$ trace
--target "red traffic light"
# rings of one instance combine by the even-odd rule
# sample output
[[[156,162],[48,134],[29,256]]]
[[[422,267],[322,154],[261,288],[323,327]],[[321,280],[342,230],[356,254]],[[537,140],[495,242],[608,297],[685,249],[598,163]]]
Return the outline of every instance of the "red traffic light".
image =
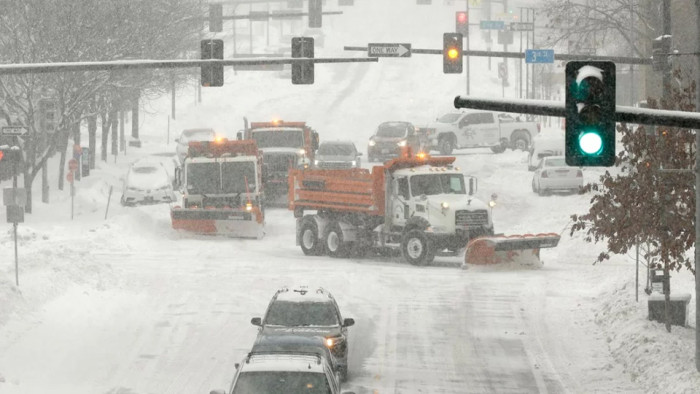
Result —
[[[1,162],[4,156],[4,151],[0,150],[0,160]]]
[[[467,23],[468,21],[468,17],[466,12],[457,12],[456,16],[458,24],[459,23]]]

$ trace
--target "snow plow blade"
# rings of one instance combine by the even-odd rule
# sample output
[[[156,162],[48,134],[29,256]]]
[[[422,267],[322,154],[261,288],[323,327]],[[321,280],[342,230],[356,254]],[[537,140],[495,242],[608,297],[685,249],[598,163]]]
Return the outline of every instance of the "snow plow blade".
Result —
[[[200,234],[223,235],[231,237],[261,239],[264,234],[264,223],[262,214],[256,206],[250,211],[243,209],[217,209],[184,208],[176,207],[171,209],[171,217],[173,230],[183,230]]]
[[[465,268],[466,264],[483,265],[509,263],[524,266],[533,266],[538,267],[542,265],[539,252],[543,248],[552,248],[557,246],[560,239],[559,235],[555,233],[545,233],[541,234],[532,234],[504,236],[488,236],[476,238],[469,241],[465,254],[464,262],[462,267]]]

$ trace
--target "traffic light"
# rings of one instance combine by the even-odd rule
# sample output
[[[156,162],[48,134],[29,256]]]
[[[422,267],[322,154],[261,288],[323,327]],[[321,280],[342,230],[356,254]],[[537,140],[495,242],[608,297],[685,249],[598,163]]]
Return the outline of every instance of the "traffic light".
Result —
[[[456,25],[455,32],[461,34],[466,37],[469,33],[468,28],[468,13],[465,11],[458,11],[455,15],[455,19]]]
[[[201,85],[205,87],[219,87],[224,85],[223,65],[201,65]],[[201,40],[201,59],[223,59],[223,40],[218,39]]]
[[[39,126],[41,131],[50,134],[54,133],[56,131],[58,118],[57,104],[56,100],[50,99],[41,99],[39,102]]]
[[[565,151],[566,163],[570,166],[614,166],[615,157],[615,63],[608,61],[573,61],[566,64],[566,118]]]
[[[671,36],[662,36],[652,41],[652,66],[654,71],[666,71],[670,70],[671,66],[670,62],[671,40]]]
[[[16,171],[19,171],[19,166],[22,161],[22,155],[21,150],[17,147],[2,146],[0,149],[0,180],[8,178],[16,174]]]
[[[292,84],[314,84],[314,63],[311,61],[298,61],[292,63]],[[313,37],[293,37],[291,45],[292,47],[292,58],[314,58],[314,41]]]
[[[463,35],[459,33],[444,33],[443,38],[443,73],[462,73],[463,68],[462,41]]]
[[[222,32],[223,28],[223,8],[222,4],[209,4],[209,32]]]
[[[309,0],[308,21],[308,28],[318,28],[322,27],[322,0]]]

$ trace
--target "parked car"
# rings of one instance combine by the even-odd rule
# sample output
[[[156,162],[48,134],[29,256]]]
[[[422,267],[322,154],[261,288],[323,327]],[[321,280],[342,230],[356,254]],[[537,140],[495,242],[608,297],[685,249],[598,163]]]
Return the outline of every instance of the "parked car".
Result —
[[[340,394],[340,383],[329,362],[321,354],[296,352],[250,352],[241,363],[235,365],[236,372],[229,390],[228,394],[243,394],[258,393],[262,394],[281,393]],[[209,394],[226,394],[226,390],[212,390]]]
[[[284,288],[277,291],[268,305],[264,318],[255,317],[250,320],[252,324],[260,327],[256,343],[261,342],[265,336],[293,335],[309,337],[323,337],[326,344],[337,361],[342,380],[347,377],[348,343],[348,327],[354,325],[354,319],[350,318],[343,319],[336,301],[330,293],[322,288],[311,289],[304,286],[292,289]]]
[[[315,155],[314,166],[318,168],[327,169],[336,169],[357,168],[361,168],[361,161],[360,157],[362,153],[357,151],[357,149],[353,142],[347,141],[329,141],[321,143]]]
[[[565,141],[563,133],[558,133],[550,135],[543,132],[533,138],[529,151],[528,158],[528,171],[534,171],[542,158],[552,156],[560,156],[564,155]]]
[[[175,177],[176,173],[176,169],[181,166],[180,160],[176,157],[178,156],[171,153],[169,154],[158,154],[145,157],[140,159],[135,163],[142,164],[150,163],[153,164],[162,164],[166,171],[175,190],[177,183]]]
[[[298,352],[319,354],[329,362],[333,371],[340,374],[341,370],[337,359],[326,344],[326,339],[322,336],[275,335],[269,335],[267,336],[259,336],[256,340],[251,350],[252,353],[277,352]]]
[[[172,181],[165,168],[162,164],[149,162],[136,162],[130,166],[125,178],[121,200],[121,205],[130,206],[141,204],[167,203],[175,201],[176,197],[173,190]]]
[[[428,134],[429,150],[438,150],[441,154],[450,155],[454,149],[481,148],[489,148],[495,153],[503,153],[507,148],[523,150],[528,150],[533,137],[539,133],[540,127],[539,123],[521,121],[506,114],[499,114],[486,111],[465,110],[461,111],[450,112],[439,117],[425,128],[420,128],[421,134]]]
[[[583,185],[583,174],[581,168],[571,167],[567,165],[564,156],[549,156],[541,159],[539,164],[535,170],[532,182],[532,190],[540,195],[544,195],[552,191],[558,191],[577,192]]]
[[[369,139],[368,146],[368,159],[370,162],[381,161],[391,158],[399,157],[401,152],[401,148],[408,146],[415,152],[422,150],[421,141],[415,127],[412,123],[401,121],[390,121],[381,123],[378,127],[374,135]]]
[[[176,145],[176,153],[180,163],[183,163],[187,154],[189,141],[214,141],[216,137],[216,134],[214,130],[209,128],[203,128],[199,129],[187,129],[183,130],[179,138],[175,139]]]

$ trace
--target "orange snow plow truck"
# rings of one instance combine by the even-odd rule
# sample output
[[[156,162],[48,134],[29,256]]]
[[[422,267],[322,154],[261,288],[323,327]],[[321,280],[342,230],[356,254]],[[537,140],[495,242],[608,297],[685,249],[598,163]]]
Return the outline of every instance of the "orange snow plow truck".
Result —
[[[326,170],[316,169],[291,170],[289,174],[289,209],[293,210],[296,218],[296,241],[306,255],[327,254],[334,257],[357,256],[371,250],[383,253],[398,250],[406,261],[415,265],[429,264],[437,254],[456,255],[462,252],[470,239],[493,237],[493,224],[488,206],[475,197],[477,179],[469,176],[468,181],[458,167],[453,166],[454,157],[430,157],[423,153],[413,156],[406,149],[401,156],[371,170],[363,169]],[[510,246],[517,248],[521,245],[512,241]]]
[[[236,237],[261,239],[264,233],[264,217],[262,183],[262,156],[253,140],[230,141],[223,138],[212,142],[189,142],[188,152],[181,169],[176,170],[176,177],[183,193],[183,206],[174,206],[171,210],[172,227],[197,233],[226,235]]]

